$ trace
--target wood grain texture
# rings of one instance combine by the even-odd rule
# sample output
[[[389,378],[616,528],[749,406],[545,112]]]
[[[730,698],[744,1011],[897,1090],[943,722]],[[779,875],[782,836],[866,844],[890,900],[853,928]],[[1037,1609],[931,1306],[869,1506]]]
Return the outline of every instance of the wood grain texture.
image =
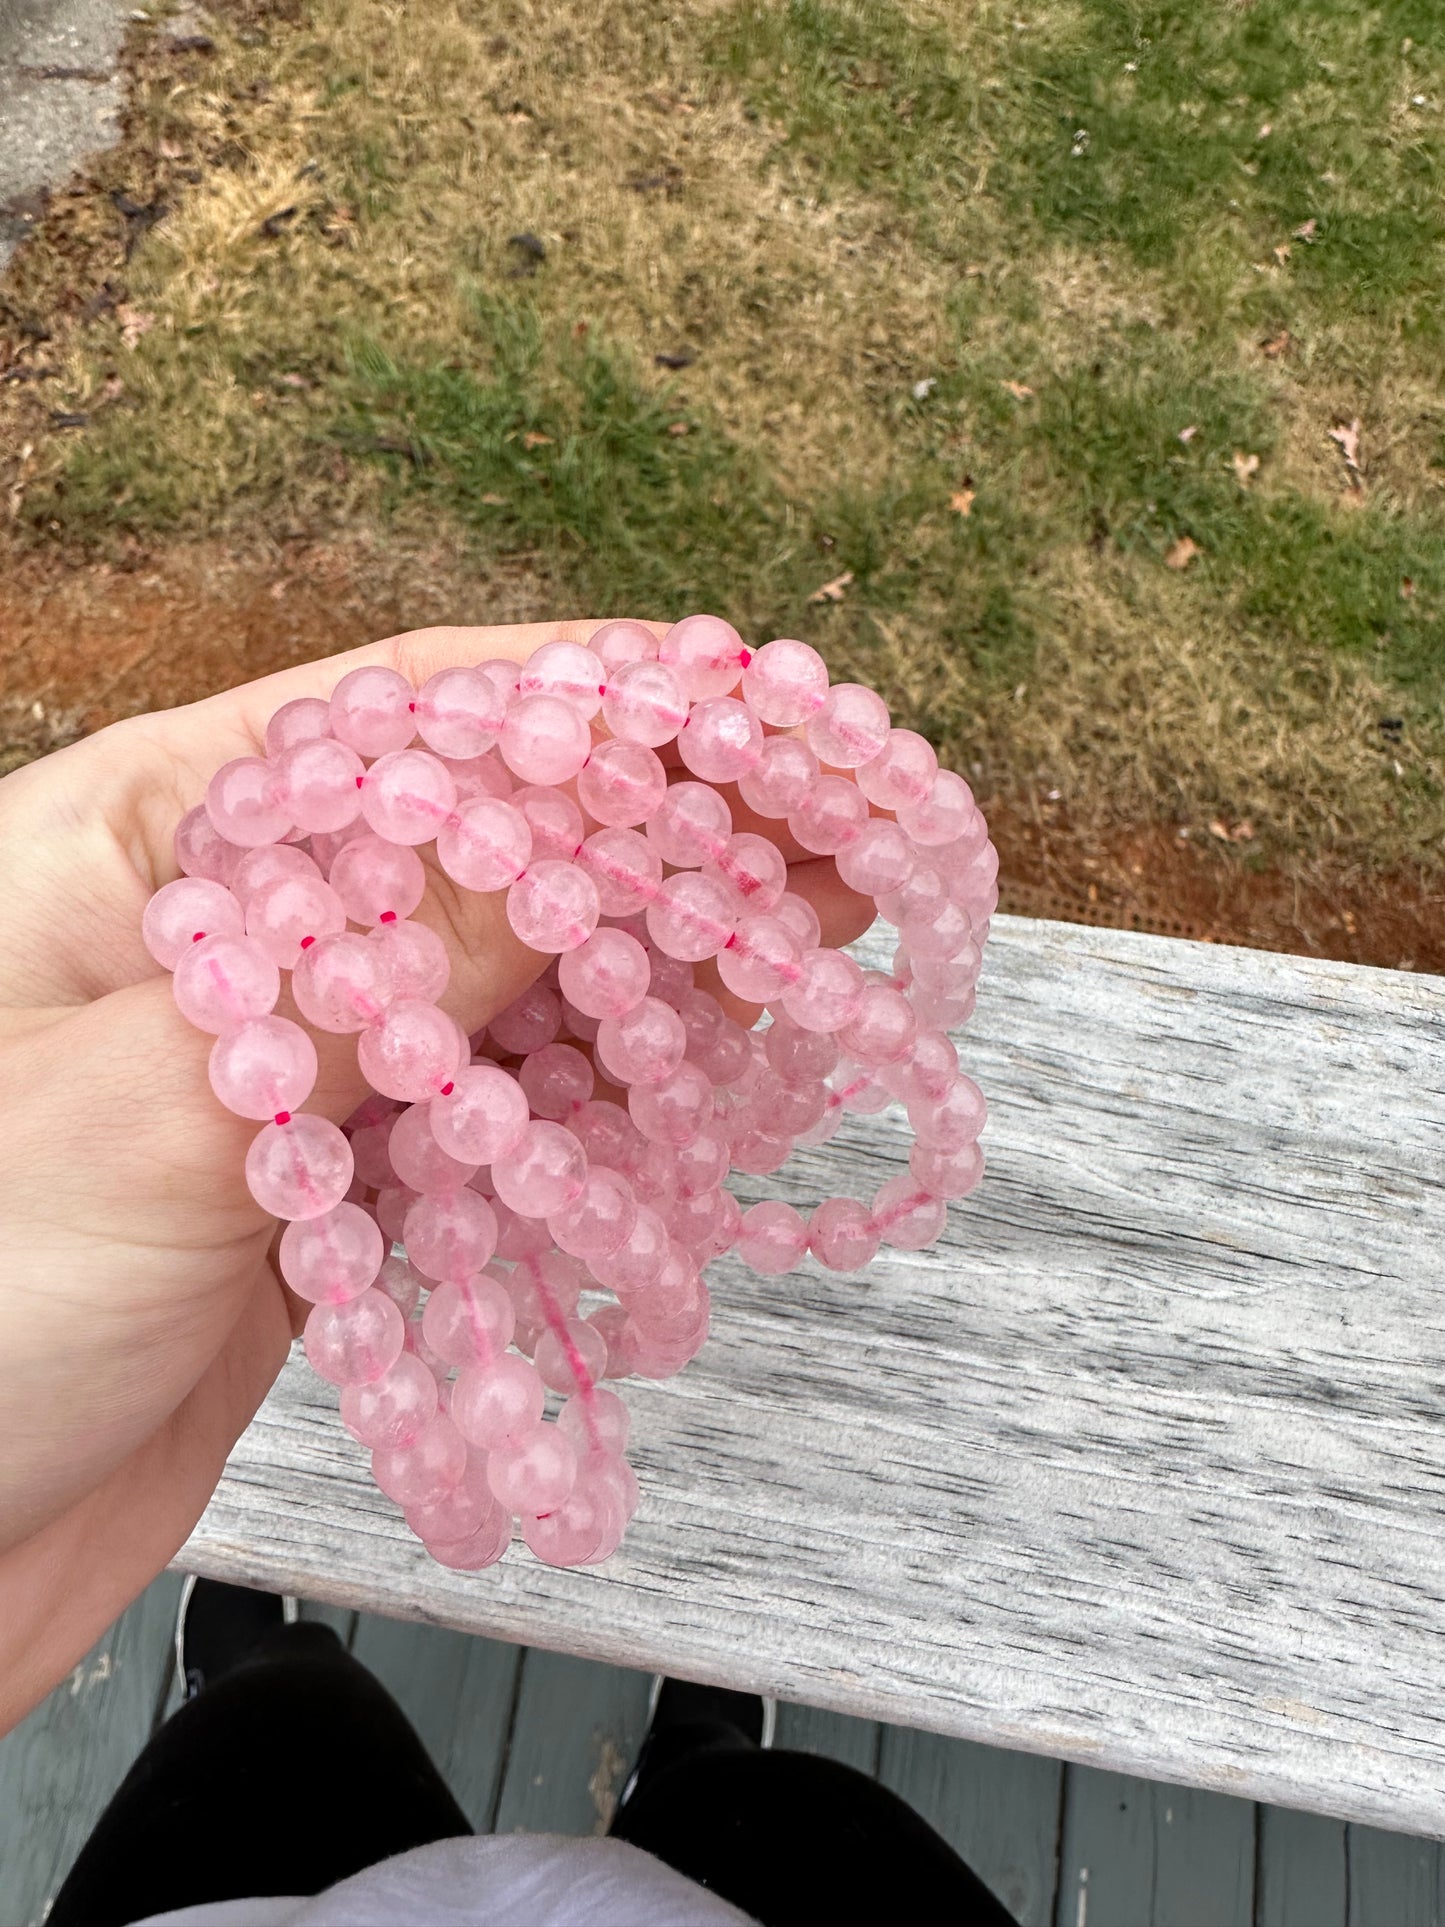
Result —
[[[778,1705],[774,1744],[778,1750],[792,1750],[831,1758],[871,1777],[877,1777],[882,1731],[876,1722],[857,1719],[826,1710],[795,1703]]]
[[[577,1836],[606,1834],[646,1732],[651,1675],[545,1651],[528,1650],[523,1656],[520,1687],[495,1823],[496,1832],[557,1832]]]
[[[1067,1774],[1059,1858],[1057,1927],[1214,1927],[1252,1927],[1255,1874],[1255,1809],[1252,1803],[1194,1789],[1145,1782],[1125,1775],[1071,1766]]]
[[[1063,1768],[1059,1762],[1020,1752],[1008,1752],[932,1733],[894,1727],[883,1728],[878,1777],[942,1835],[1022,1927],[1052,1927],[1057,1887]],[[1125,1926],[1128,1916],[1104,1916]]]
[[[1345,1824],[1327,1817],[1266,1807],[1258,1809],[1255,1927],[1346,1927],[1349,1921]]]
[[[1438,1843],[1357,1825],[1347,1831],[1349,1927],[1438,1927],[1442,1916],[1442,1854]]]
[[[1115,932],[999,918],[963,1057],[990,1095],[989,1176],[929,1254],[888,1253],[858,1280],[805,1269],[782,1281],[760,1281],[726,1260],[715,1268],[714,1334],[700,1360],[669,1385],[629,1387],[644,1503],[624,1551],[602,1573],[543,1570],[522,1551],[475,1578],[430,1567],[335,1420],[334,1393],[293,1362],[244,1440],[181,1561],[197,1569],[1001,1745],[1433,1835],[1445,1834],[1445,1723],[1431,1691],[1445,1620],[1439,1263],[1445,1211],[1439,1176],[1445,1121],[1445,985],[1434,979]],[[865,1194],[906,1155],[906,1123],[892,1113],[862,1121],[747,1195]],[[861,947],[882,959],[888,932]]]
[[[155,1581],[127,1610],[65,1680],[27,1719],[0,1740],[0,1917],[8,1927],[38,1927],[93,1826],[152,1733],[174,1671],[173,1634],[181,1582],[171,1574]]]

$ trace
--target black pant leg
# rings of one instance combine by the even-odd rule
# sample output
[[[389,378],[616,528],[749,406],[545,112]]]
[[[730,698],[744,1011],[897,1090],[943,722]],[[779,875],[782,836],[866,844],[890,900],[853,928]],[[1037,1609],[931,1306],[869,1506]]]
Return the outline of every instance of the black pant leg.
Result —
[[[384,1688],[323,1625],[302,1623],[282,1628],[248,1661],[178,1709],[146,1746],[106,1809],[54,1902],[48,1927],[120,1927],[151,1914],[207,1901],[276,1894],[310,1894],[400,1851],[472,1830],[411,1726]]]
[[[885,1927],[892,1922],[947,1923],[947,1927],[1015,1927],[1012,1917],[942,1838],[894,1793],[859,1772],[832,1760],[783,1751],[766,1751],[701,1735],[695,1749],[673,1752],[643,1778],[613,1823],[613,1834],[642,1848],[770,1927]]]

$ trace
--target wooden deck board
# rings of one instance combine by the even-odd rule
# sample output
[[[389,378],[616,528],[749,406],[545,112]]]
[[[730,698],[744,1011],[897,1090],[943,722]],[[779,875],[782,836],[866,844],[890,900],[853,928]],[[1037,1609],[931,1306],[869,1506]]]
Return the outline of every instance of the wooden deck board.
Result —
[[[496,1820],[496,1831],[559,1832],[574,1835],[605,1834],[645,1732],[651,1680],[647,1674],[529,1648],[523,1657],[520,1686]]]
[[[1348,1927],[1437,1927],[1442,1913],[1442,1853],[1438,1843],[1362,1826],[1352,1826],[1348,1831]]]
[[[785,1703],[778,1706],[775,1739],[775,1747],[820,1755],[837,1760],[872,1777],[877,1777],[882,1730],[876,1723],[795,1703]]]
[[[1140,1781],[1130,1776],[1073,1767],[1066,1777],[1056,1927],[1084,1927],[1089,1923],[1118,1927],[1253,1927],[1255,1875],[1255,1810],[1252,1803],[1192,1789]]]
[[[1445,1338],[1435,1256],[1445,1240],[1439,1149],[1445,1118],[1445,1035],[1438,979],[1001,917],[964,1056],[991,1096],[990,1177],[930,1254],[886,1254],[863,1281],[802,1269],[783,1286],[719,1265],[713,1336],[699,1361],[669,1385],[629,1388],[644,1503],[624,1551],[601,1574],[543,1571],[522,1550],[479,1577],[431,1570],[336,1422],[332,1391],[293,1365],[245,1440],[183,1559],[194,1567],[631,1665],[714,1679],[863,1716],[1424,1833],[1445,1836],[1445,1721],[1428,1680],[1445,1630],[1445,1568],[1437,1522],[1445,1492],[1437,1391]],[[806,1201],[838,1187],[864,1195],[905,1153],[901,1120],[863,1119],[765,1187]]]
[[[1267,1807],[1259,1808],[1257,1834],[1257,1895],[1255,1927],[1349,1927],[1346,1843],[1347,1828],[1343,1823],[1320,1816]]]

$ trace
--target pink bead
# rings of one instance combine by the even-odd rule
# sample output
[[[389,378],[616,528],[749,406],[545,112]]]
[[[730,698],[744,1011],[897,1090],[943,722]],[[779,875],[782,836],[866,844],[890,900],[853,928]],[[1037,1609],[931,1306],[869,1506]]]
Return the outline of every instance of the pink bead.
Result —
[[[341,1204],[351,1183],[354,1168],[350,1148],[343,1133],[329,1121],[305,1112],[291,1116],[285,1124],[268,1123],[257,1133],[248,1150],[244,1168],[249,1190],[263,1210],[288,1221],[318,1217]]]
[[[403,1237],[406,1214],[418,1196],[405,1186],[393,1185],[380,1188],[375,1205],[377,1221],[386,1240],[397,1243]]]
[[[665,768],[652,750],[637,743],[618,740],[597,745],[577,778],[578,798],[584,810],[598,823],[610,827],[632,827],[649,819],[660,805],[668,788]]]
[[[533,1365],[514,1354],[504,1354],[488,1364],[464,1367],[457,1378],[450,1412],[457,1427],[470,1443],[488,1452],[504,1445],[511,1439],[525,1437],[541,1419],[546,1391]]]
[[[940,1098],[916,1100],[908,1106],[909,1121],[920,1143],[941,1152],[959,1152],[978,1138],[986,1122],[987,1106],[982,1092],[971,1078],[961,1074]]]
[[[601,1451],[620,1455],[626,1448],[630,1432],[630,1414],[624,1402],[616,1393],[599,1388],[588,1397],[571,1397],[564,1402],[557,1416],[558,1429],[571,1439],[580,1454]]]
[[[711,880],[725,884],[737,894],[746,910],[765,913],[776,904],[786,889],[787,866],[777,846],[765,838],[749,833],[732,835],[720,855],[703,866],[703,875]]]
[[[356,1058],[361,1071],[372,1087],[383,1094],[414,1103],[432,1097],[455,1079],[460,1066],[467,1062],[467,1042],[453,1019],[434,1005],[415,999],[399,999],[392,1003],[380,1020],[360,1033]]]
[[[303,1017],[317,1028],[335,1034],[355,1033],[380,1020],[394,993],[389,963],[381,949],[357,933],[345,932],[320,939],[302,953],[291,977],[291,992]]]
[[[647,994],[651,973],[647,952],[636,939],[620,929],[600,928],[581,946],[564,954],[559,961],[559,985],[563,995],[581,1012],[598,1019],[621,1017]]]
[[[724,886],[692,871],[683,871],[665,880],[646,914],[648,932],[653,941],[670,956],[688,963],[716,956],[730,938],[736,925],[736,896]]]
[[[743,671],[744,646],[736,630],[722,619],[708,615],[693,615],[676,622],[664,635],[658,647],[658,659],[677,674],[690,700],[697,703],[725,696],[736,686]]]
[[[583,1190],[569,1205],[547,1217],[547,1228],[561,1251],[584,1258],[614,1253],[625,1243],[635,1226],[638,1206],[631,1187],[619,1172],[591,1162]]]
[[[603,663],[591,648],[571,642],[557,641],[543,646],[534,652],[519,670],[517,688],[520,696],[545,695],[563,700],[585,720],[589,720],[599,712],[606,675]]]
[[[415,736],[414,693],[411,685],[397,672],[378,665],[359,668],[343,677],[332,694],[330,705],[331,729],[334,736],[367,759],[405,748]]]
[[[787,729],[805,722],[821,708],[830,688],[827,667],[819,653],[801,641],[785,638],[769,642],[756,652],[742,673],[743,696],[762,722]]]
[[[605,1486],[580,1478],[564,1503],[543,1517],[529,1516],[521,1519],[522,1538],[539,1561],[560,1568],[569,1568],[598,1563],[613,1551],[620,1538],[619,1522],[615,1500]]]
[[[921,736],[910,730],[892,729],[878,754],[859,768],[856,780],[867,799],[880,808],[895,811],[903,807],[920,803],[929,794],[938,770],[937,756],[931,745]]]
[[[380,1490],[404,1507],[426,1507],[436,1505],[461,1482],[468,1464],[467,1444],[448,1415],[439,1412],[406,1448],[376,1448],[372,1454],[372,1474]]]
[[[416,1355],[404,1351],[380,1377],[364,1384],[344,1384],[340,1397],[341,1421],[360,1443],[373,1448],[398,1448],[415,1442],[438,1411],[437,1378]]]
[[[660,1000],[649,995],[621,1018],[603,1020],[595,1046],[599,1063],[607,1073],[621,1083],[660,1081],[671,1073],[683,1059],[687,1036],[680,1016]]]
[[[799,977],[801,948],[789,928],[775,916],[755,915],[741,918],[729,943],[717,954],[718,973],[727,990],[747,1001],[770,1003]]]
[[[319,1375],[338,1385],[374,1382],[396,1362],[403,1350],[404,1322],[394,1302],[382,1292],[368,1290],[341,1303],[315,1303],[305,1322],[304,1342],[308,1360]]]
[[[162,886],[147,902],[142,921],[142,939],[154,960],[169,971],[192,944],[214,934],[239,938],[244,932],[245,921],[242,907],[231,891],[215,881],[200,877],[185,876]]]
[[[214,829],[232,844],[248,848],[281,841],[294,827],[286,810],[275,800],[275,774],[264,758],[243,757],[224,764],[211,779],[204,804]]]
[[[887,1068],[879,1075],[891,1093],[906,1103],[919,1099],[937,1101],[951,1088],[958,1074],[957,1050],[945,1031],[920,1029],[908,1057],[899,1064]]]
[[[305,949],[320,938],[346,930],[347,914],[337,893],[318,877],[291,875],[276,878],[250,893],[245,915],[246,934],[281,968],[293,970]]]
[[[716,998],[707,992],[694,988],[689,988],[675,1006],[685,1026],[687,1055],[693,1056],[697,1050],[705,1049],[716,1039],[723,1020],[723,1012]]]
[[[262,1121],[302,1107],[314,1088],[318,1067],[316,1048],[307,1033],[293,1022],[271,1015],[247,1020],[220,1033],[209,1057],[209,1077],[213,1091],[226,1108],[243,1117]]]
[[[510,1528],[510,1521],[497,1504],[486,1482],[484,1457],[471,1447],[462,1477],[430,1505],[407,1505],[405,1516],[409,1527],[430,1546],[435,1543],[444,1547],[458,1544],[476,1536],[495,1521],[505,1519]]]
[[[570,795],[561,790],[533,785],[526,785],[514,791],[510,800],[524,815],[532,835],[533,856],[539,859],[549,857],[569,862],[574,860],[583,842],[585,827],[581,811]]]
[[[640,1204],[632,1231],[622,1245],[610,1253],[588,1253],[588,1267],[597,1282],[621,1294],[644,1290],[660,1276],[668,1257],[669,1237],[662,1217],[649,1206]]]
[[[974,1189],[983,1174],[984,1160],[981,1149],[975,1141],[953,1152],[940,1151],[923,1144],[915,1144],[909,1154],[910,1173],[923,1188],[942,1199],[963,1198]]]
[[[664,862],[681,867],[695,868],[722,855],[732,833],[731,813],[724,799],[705,784],[685,781],[671,785],[655,816],[648,823],[646,836]]]
[[[595,1079],[591,1062],[575,1047],[554,1043],[529,1056],[518,1071],[518,1081],[534,1115],[543,1119],[562,1120],[591,1097]]]
[[[693,1059],[717,1087],[729,1086],[744,1073],[750,1060],[748,1034],[732,1020],[724,1020],[717,1036],[704,1052],[696,1054]]]
[[[487,1037],[507,1053],[529,1055],[557,1038],[561,1023],[561,1003],[556,991],[539,982],[532,985],[510,1005],[490,1019],[487,1028]]]
[[[817,947],[821,940],[821,925],[816,911],[806,899],[792,892],[785,892],[771,912],[791,930],[804,950]]]
[[[331,734],[330,706],[327,701],[317,698],[300,698],[282,705],[271,718],[265,729],[265,752],[269,759],[276,760],[287,750],[302,742],[315,741]]]
[[[315,832],[308,839],[312,860],[319,873],[329,876],[331,868],[340,852],[350,843],[371,834],[360,815],[359,792],[357,815],[353,821],[335,832]]]
[[[818,759],[803,741],[790,735],[765,738],[758,764],[739,779],[739,794],[744,803],[764,818],[781,818],[788,816],[803,800],[820,772]]]
[[[216,935],[190,945],[176,961],[172,984],[174,1000],[181,1014],[198,1029],[218,1034],[243,1022],[269,1014],[279,997],[280,977],[277,966],[258,944],[246,937]]]
[[[836,1031],[853,1017],[858,1008],[864,983],[863,973],[854,960],[843,953],[829,948],[815,948],[802,952],[799,978],[782,996],[783,1009],[799,1028],[812,1031]]]
[[[497,1247],[498,1222],[490,1204],[474,1190],[464,1188],[444,1195],[430,1195],[419,1198],[406,1212],[403,1240],[410,1263],[427,1279],[456,1280],[477,1273],[490,1261]]]
[[[646,907],[661,884],[663,859],[647,839],[632,829],[604,829],[587,838],[577,859],[597,889],[602,914],[611,917],[626,917]]]
[[[640,660],[622,666],[610,677],[602,705],[603,718],[615,738],[653,749],[672,741],[687,720],[689,702],[678,677],[667,666],[655,661]]]
[[[855,1011],[847,1023],[837,1029],[837,1040],[844,1050],[863,1064],[874,1067],[896,1063],[909,1054],[917,1034],[917,1019],[908,998],[901,991],[882,985],[869,983],[862,988]]]
[[[420,903],[425,890],[425,870],[414,849],[397,846],[374,834],[364,834],[347,843],[330,865],[329,880],[351,919],[364,925],[410,917]]]
[[[398,1113],[390,1123],[386,1146],[390,1170],[383,1182],[398,1181],[419,1194],[450,1195],[460,1191],[476,1173],[480,1162],[454,1158],[439,1145],[432,1129],[432,1105],[446,1105],[450,1100],[438,1097],[427,1103],[415,1103]],[[357,1154],[356,1136],[352,1136],[353,1154]]]
[[[396,1303],[404,1318],[409,1319],[418,1304],[422,1283],[421,1279],[404,1258],[389,1256],[384,1259],[374,1282],[377,1289],[385,1292]]]
[[[883,1183],[875,1196],[872,1209],[872,1221],[883,1242],[897,1249],[918,1251],[932,1245],[943,1232],[947,1215],[946,1203],[930,1193],[912,1174],[901,1174]]]
[[[516,1149],[528,1122],[528,1102],[514,1078],[499,1068],[481,1064],[458,1069],[450,1093],[433,1097],[428,1108],[431,1131],[439,1146],[452,1157],[464,1163],[489,1164]]]
[[[923,800],[899,807],[896,812],[898,823],[917,844],[931,847],[951,843],[964,833],[975,813],[973,797],[968,785],[952,771],[940,770]]]
[[[510,802],[488,797],[467,802],[436,832],[437,859],[446,874],[465,889],[485,893],[507,888],[521,876],[532,856],[533,834],[525,816]]]
[[[382,1268],[384,1249],[382,1236],[371,1214],[356,1204],[344,1202],[319,1217],[288,1223],[279,1245],[279,1267],[284,1280],[298,1296],[313,1303],[344,1303],[371,1288]]]
[[[764,1035],[764,1044],[769,1064],[784,1082],[799,1085],[815,1083],[829,1076],[838,1062],[839,1050],[831,1034],[800,1029],[790,1018],[776,1020]]]
[[[433,840],[456,806],[456,785],[442,761],[426,750],[406,749],[379,758],[368,769],[360,792],[362,813],[372,831],[390,843],[412,846]]]
[[[870,818],[860,829],[855,839],[837,852],[838,875],[847,886],[867,896],[876,897],[902,888],[912,875],[918,861],[916,849],[911,840],[897,824],[884,818]]]
[[[607,1346],[605,1339],[581,1319],[573,1318],[564,1322],[560,1331],[553,1326],[541,1335],[536,1347],[535,1362],[539,1374],[548,1388],[568,1394],[584,1389],[590,1390],[606,1372]]]
[[[735,1249],[742,1261],[761,1276],[780,1276],[795,1268],[808,1248],[808,1227],[793,1206],[777,1200],[768,1200],[754,1205],[744,1212]]]
[[[764,741],[760,724],[746,704],[726,697],[696,703],[677,739],[679,757],[698,779],[708,783],[736,782],[759,764]]]
[[[498,1279],[482,1272],[477,1275],[439,1284],[429,1297],[422,1318],[424,1337],[443,1361],[453,1366],[484,1365],[505,1354],[515,1327],[515,1311],[509,1294]]]
[[[467,667],[450,667],[434,673],[416,694],[414,716],[417,730],[427,747],[441,757],[464,760],[482,756],[495,745],[506,715],[506,699],[494,680],[479,669]]]
[[[583,1144],[591,1166],[607,1166],[626,1176],[638,1168],[648,1149],[625,1111],[613,1102],[592,1100],[570,1119],[569,1127]]]
[[[471,759],[442,758],[456,785],[459,803],[471,801],[479,797],[491,797],[502,800],[510,799],[515,787],[511,776],[494,751]]]
[[[868,805],[854,783],[844,777],[824,774],[817,778],[802,801],[787,819],[789,831],[803,848],[820,855],[834,855],[856,839],[869,819]]]
[[[924,866],[917,868],[904,884],[894,891],[880,894],[878,904],[879,913],[896,926],[931,922],[943,909],[949,900],[944,880],[933,868]]]
[[[582,869],[554,858],[534,863],[508,891],[506,901],[508,921],[521,943],[546,955],[577,948],[592,935],[600,915],[600,901],[596,887]]]
[[[636,1084],[629,1090],[629,1112],[638,1128],[648,1140],[671,1145],[685,1145],[699,1134],[712,1117],[713,1095],[711,1083],[701,1070],[685,1060],[665,1079],[647,1084]]]
[[[510,1513],[534,1515],[546,1513],[561,1505],[569,1495],[577,1475],[577,1453],[571,1441],[554,1426],[540,1421],[492,1450],[487,1461],[487,1479],[495,1496]]]
[[[299,741],[279,755],[275,768],[275,797],[297,828],[310,834],[336,832],[355,820],[361,810],[360,781],[366,772],[362,760],[351,748],[329,737]]]
[[[706,1127],[686,1144],[675,1147],[673,1176],[677,1195],[684,1199],[716,1188],[722,1184],[728,1172],[728,1147],[726,1141],[714,1127]]]
[[[842,769],[854,769],[878,756],[888,741],[891,723],[887,705],[877,693],[860,684],[844,683],[832,686],[818,711],[806,722],[805,733],[808,743],[823,764]]]
[[[637,621],[619,620],[604,624],[591,635],[589,646],[602,662],[606,676],[610,681],[625,664],[646,660],[656,660],[658,652],[658,639],[651,629]]]
[[[827,1269],[842,1272],[858,1271],[870,1263],[878,1249],[879,1237],[866,1208],[853,1199],[833,1198],[819,1205],[812,1214],[809,1224],[809,1249]]]
[[[466,1539],[454,1542],[426,1540],[427,1553],[438,1563],[450,1569],[467,1572],[484,1570],[501,1559],[511,1543],[512,1518],[498,1505],[481,1527]]]
[[[445,943],[431,928],[409,919],[377,924],[366,939],[380,949],[390,972],[394,996],[434,1002],[442,995],[450,979],[450,962]]]
[[[516,697],[508,711],[500,741],[501,754],[508,767],[526,784],[555,785],[576,777],[591,750],[591,734],[586,720],[571,703],[548,694]]]
[[[199,877],[228,885],[234,872],[240,853],[237,847],[228,842],[215,827],[202,803],[188,812],[180,820],[174,836],[174,853],[179,868],[186,876]]]
[[[515,1212],[541,1219],[562,1210],[581,1195],[587,1174],[587,1158],[574,1134],[559,1124],[545,1121],[529,1123],[514,1150],[492,1162],[491,1173],[497,1196]]]

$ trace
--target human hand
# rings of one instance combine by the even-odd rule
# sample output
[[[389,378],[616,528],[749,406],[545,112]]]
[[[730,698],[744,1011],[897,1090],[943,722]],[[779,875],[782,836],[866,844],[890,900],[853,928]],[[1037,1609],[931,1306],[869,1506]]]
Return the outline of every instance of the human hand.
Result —
[[[393,665],[417,685],[441,667],[503,655],[523,659],[546,640],[587,640],[599,623],[418,631],[253,683],[186,708],[123,722],[0,781],[0,898],[7,910],[0,960],[0,1233],[5,1251],[0,1293],[0,1731],[49,1690],[184,1542],[215,1486],[228,1453],[280,1370],[293,1330],[293,1306],[269,1258],[276,1225],[250,1198],[242,1171],[254,1126],[222,1109],[207,1081],[210,1039],[185,1023],[139,935],[146,899],[175,873],[172,833],[221,763],[259,750],[267,720],[285,700],[328,693],[346,671],[370,661]],[[427,895],[416,914],[447,941],[453,974],[443,1004],[469,1033],[520,994],[547,962],[512,935],[500,896],[469,896],[429,863]],[[808,858],[777,825],[755,820],[733,799],[737,824],[775,837],[791,863],[790,887],[814,901],[827,943],[845,943],[865,925],[869,906],[841,885],[831,860]],[[307,1108],[340,1122],[363,1095],[352,1038],[317,1038],[321,1076]]]

